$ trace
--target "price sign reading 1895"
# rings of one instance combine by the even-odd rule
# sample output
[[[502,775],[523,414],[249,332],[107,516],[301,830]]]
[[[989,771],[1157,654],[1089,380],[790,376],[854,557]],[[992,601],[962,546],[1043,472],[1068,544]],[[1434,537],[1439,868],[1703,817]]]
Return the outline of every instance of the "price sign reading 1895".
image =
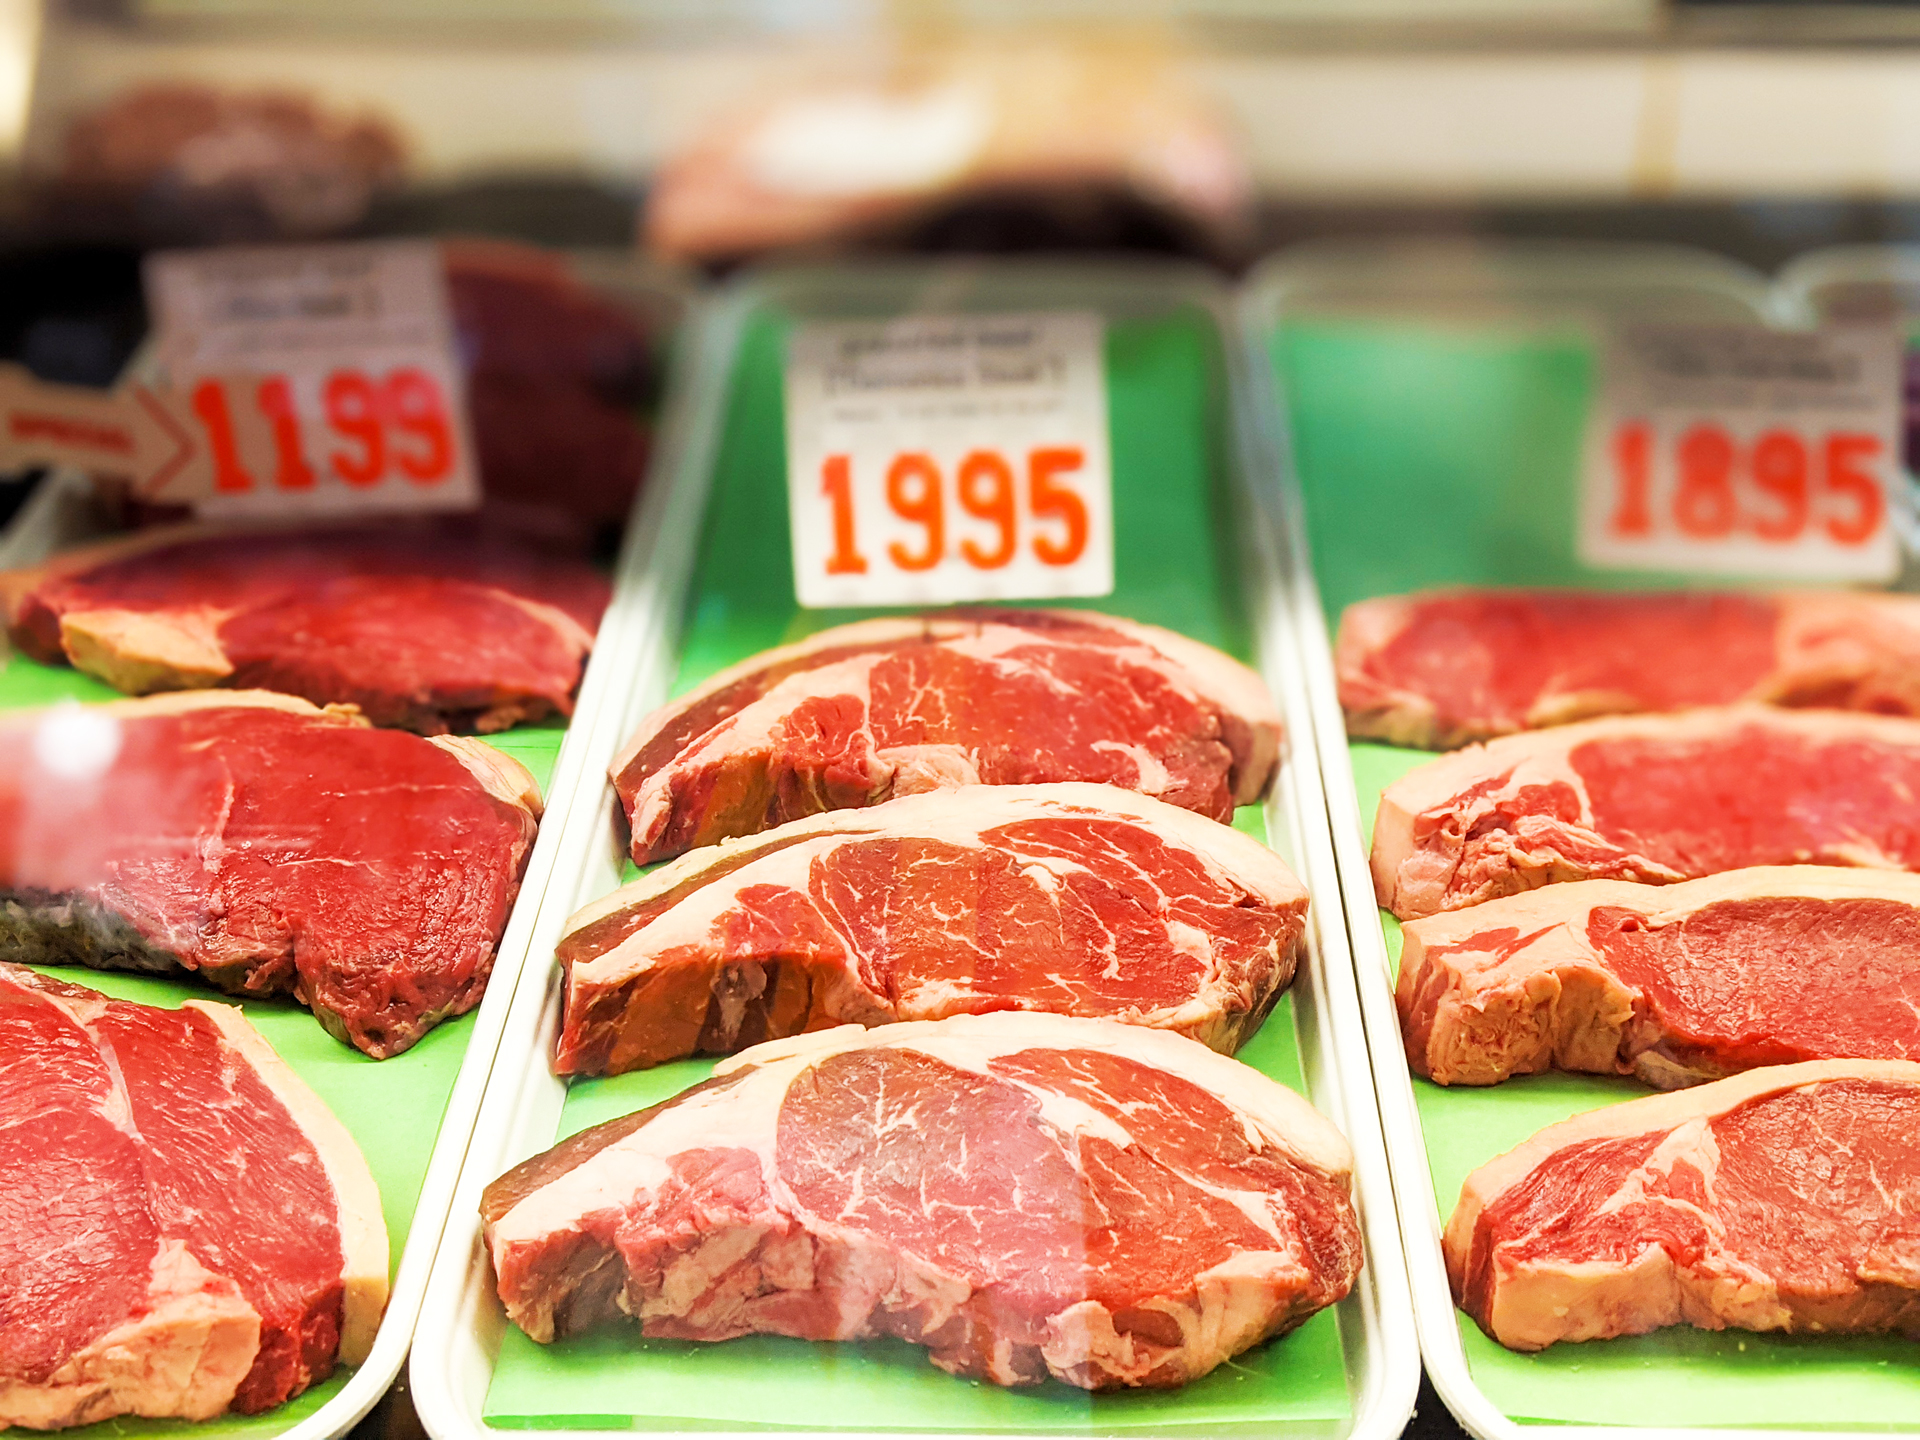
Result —
[[[1896,337],[1879,331],[1775,332],[1755,327],[1633,327],[1616,334],[1606,356],[1605,387],[1586,470],[1579,535],[1581,558],[1596,566],[1826,579],[1889,580],[1900,558],[1889,499],[1898,461],[1899,375]]]
[[[1113,589],[1111,494],[1101,320],[1080,312],[914,316],[883,322],[825,322],[800,326],[790,339],[786,376],[789,499],[797,597],[807,607],[840,607],[1105,595]]]

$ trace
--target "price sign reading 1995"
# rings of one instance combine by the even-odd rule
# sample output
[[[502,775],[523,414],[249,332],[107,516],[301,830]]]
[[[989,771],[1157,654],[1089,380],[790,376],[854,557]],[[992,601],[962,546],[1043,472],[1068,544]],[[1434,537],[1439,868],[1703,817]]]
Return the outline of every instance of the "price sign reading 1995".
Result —
[[[1890,332],[1853,329],[1793,333],[1734,327],[1643,326],[1620,330],[1606,352],[1605,384],[1585,473],[1579,534],[1581,559],[1596,566],[1825,579],[1889,580],[1898,570],[1899,549],[1889,505],[1898,462],[1899,344]]]
[[[1111,489],[1101,319],[1078,311],[1016,314],[913,316],[882,322],[823,322],[799,326],[790,338],[786,374],[788,481],[797,599],[813,608],[1105,595],[1113,590]]]

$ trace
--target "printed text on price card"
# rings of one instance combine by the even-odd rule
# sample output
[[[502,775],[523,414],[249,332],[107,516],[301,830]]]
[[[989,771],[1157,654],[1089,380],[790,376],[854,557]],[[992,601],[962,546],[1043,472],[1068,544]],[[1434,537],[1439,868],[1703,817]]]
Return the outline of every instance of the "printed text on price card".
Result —
[[[807,606],[859,606],[1101,595],[1112,590],[1111,499],[1100,322],[1094,315],[915,316],[889,322],[825,323],[800,327],[790,342],[787,368],[789,495],[797,599]]]
[[[1587,467],[1581,515],[1581,558],[1600,567],[1744,574],[1759,577],[1889,580],[1898,566],[1898,545],[1890,504],[1896,464],[1897,379],[1890,336],[1854,331],[1781,333],[1756,329],[1666,327],[1629,332],[1610,349],[1604,397]]]

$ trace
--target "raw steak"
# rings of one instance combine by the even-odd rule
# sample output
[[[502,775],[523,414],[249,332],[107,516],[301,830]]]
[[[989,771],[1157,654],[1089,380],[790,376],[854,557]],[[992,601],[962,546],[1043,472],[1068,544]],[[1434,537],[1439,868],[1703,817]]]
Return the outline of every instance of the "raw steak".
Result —
[[[717,1341],[757,1332],[833,1341],[892,1335],[928,1347],[937,1367],[1009,1386],[1056,1378],[1087,1389],[1179,1385],[1346,1295],[1362,1263],[1350,1197],[1350,1156],[1342,1137],[1296,1095],[1244,1066],[1177,1035],[1107,1021],[1010,1012],[867,1029],[849,1027],[768,1043],[718,1065],[712,1079],[661,1105],[581,1133],[497,1179],[482,1196],[488,1244],[507,1315],[542,1343],[628,1313],[648,1336]]]
[[[193,970],[231,994],[295,994],[333,1035],[378,1058],[403,1051],[440,1020],[478,1004],[536,826],[539,799],[524,768],[478,740],[374,730],[355,714],[265,692],[180,694],[89,708],[69,706],[0,717],[0,958],[162,972]]]
[[[249,1414],[278,1404],[366,1356],[388,1297],[387,1237],[375,1183],[349,1134],[234,1007],[191,1001],[176,1011],[123,1002],[0,963],[0,1424],[50,1429],[127,1415],[205,1419],[231,1408]]]
[[[375,723],[437,734],[452,728],[494,731],[553,713],[567,714],[609,589],[593,568],[458,522],[388,523],[378,527],[261,530],[187,526],[153,530],[58,555],[41,567],[0,576],[11,638],[25,653],[45,663],[69,663],[132,695],[215,686],[276,689],[321,704],[357,704]]]
[[[1351,606],[1342,617],[1335,661],[1349,736],[1427,748],[1448,748],[1509,733],[1609,714],[1755,701],[1909,715],[1920,714],[1920,597],[1846,592],[1613,594],[1584,592],[1468,590],[1379,598]]]
[[[1667,716],[1617,717],[1504,738],[1441,758],[1404,776],[1384,790],[1375,821],[1371,867],[1379,901],[1404,920],[1555,882],[1601,877],[1663,884],[1748,866],[1809,863],[1920,870],[1920,720],[1734,705]]]
[[[1273,851],[1228,827],[1115,787],[1070,783],[1048,786],[973,786],[813,817],[753,837],[701,848],[573,916],[557,951],[567,974],[565,1017],[553,1061],[556,1073],[617,1073],[696,1053],[726,1053],[766,1040],[849,1022],[867,1025],[1012,1009],[1099,1016],[1175,1030],[1229,1054],[1251,1034],[1294,974],[1308,894]]]
[[[984,610],[867,621],[828,630],[725,671],[647,718],[610,769],[632,826],[634,859],[642,864],[826,810],[864,806],[897,796],[973,783],[1010,784],[1092,781],[1123,786],[1223,821],[1265,792],[1277,760],[1281,722],[1263,682],[1253,672],[1217,651],[1167,631],[1089,612]]]
[[[1606,1107],[1555,1125],[1469,1175],[1445,1233],[1444,1250],[1456,1300],[1494,1340],[1513,1349],[1642,1333],[1680,1323],[1711,1329],[1829,1333],[1899,1332],[1920,1340],[1920,1064],[1905,1061],[1831,1060],[1760,1069],[1697,1088]]]
[[[1557,885],[1406,924],[1397,995],[1407,1052],[1413,1071],[1442,1083],[1486,1084],[1548,1068],[1634,1076],[1669,1089],[1761,1066],[1824,1058],[1920,1059],[1920,875],[1796,865],[1743,869],[1664,888],[1606,880]]]

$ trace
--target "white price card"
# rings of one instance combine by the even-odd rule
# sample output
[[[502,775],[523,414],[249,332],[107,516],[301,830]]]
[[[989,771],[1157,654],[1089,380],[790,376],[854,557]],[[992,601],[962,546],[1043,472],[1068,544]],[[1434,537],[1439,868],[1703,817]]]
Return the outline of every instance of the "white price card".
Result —
[[[877,322],[817,322],[797,326],[789,341],[785,381],[789,505],[797,599],[809,608],[1102,596],[1113,590],[1112,504],[1102,319],[1092,312],[918,315]]]
[[[480,496],[444,273],[437,245],[422,241],[381,241],[170,252],[149,258],[145,279],[166,387],[187,397],[211,474],[189,492],[150,497],[188,500],[204,513],[235,515],[471,508]]]
[[[1899,461],[1901,380],[1899,340],[1890,330],[1851,328],[1799,332],[1727,326],[1635,325],[1616,330],[1605,347],[1602,392],[1588,446],[1579,523],[1579,556],[1599,568],[1652,569],[1832,580],[1890,581],[1899,569],[1900,551],[1891,510]]]

